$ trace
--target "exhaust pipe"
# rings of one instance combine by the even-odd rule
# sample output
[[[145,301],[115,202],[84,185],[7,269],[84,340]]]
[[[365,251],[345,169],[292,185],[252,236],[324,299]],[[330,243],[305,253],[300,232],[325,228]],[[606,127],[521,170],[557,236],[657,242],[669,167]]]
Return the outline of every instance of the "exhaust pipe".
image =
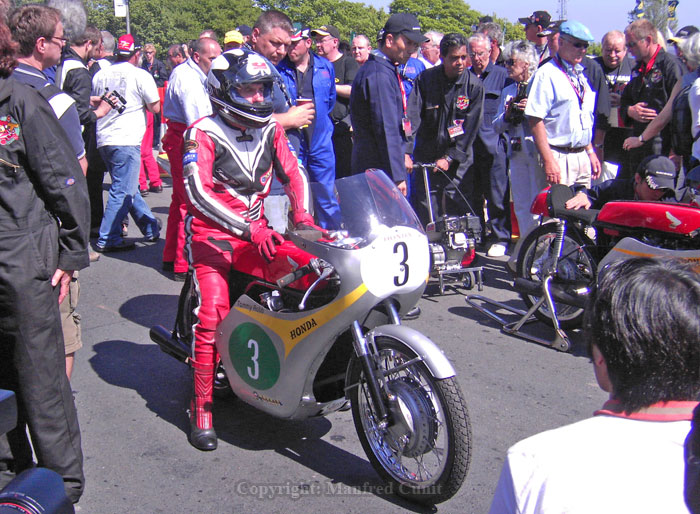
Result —
[[[180,341],[174,338],[173,337],[172,333],[162,326],[158,325],[150,329],[149,333],[151,340],[158,344],[161,350],[165,353],[184,363],[187,363],[190,356],[190,351],[188,347]]]
[[[557,284],[553,284],[550,291],[553,298],[565,304],[581,308],[585,308],[590,293],[587,287],[581,289],[585,289],[580,295],[573,295],[562,289]],[[529,295],[539,296],[543,296],[542,282],[535,281],[523,278],[516,278],[514,284],[514,288],[517,292]]]

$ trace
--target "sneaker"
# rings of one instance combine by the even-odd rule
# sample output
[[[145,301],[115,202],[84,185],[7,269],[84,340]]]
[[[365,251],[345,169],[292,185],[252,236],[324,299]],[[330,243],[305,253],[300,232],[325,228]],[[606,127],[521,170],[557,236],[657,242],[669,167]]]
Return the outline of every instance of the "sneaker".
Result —
[[[135,243],[132,241],[126,241],[122,240],[121,242],[114,244],[104,246],[97,244],[94,245],[94,250],[99,253],[107,253],[125,251],[131,250],[135,248]]]
[[[155,193],[160,193],[163,191],[163,187],[162,185],[159,185],[155,186],[150,186],[149,191]]]
[[[173,277],[175,281],[180,282],[185,282],[187,276],[187,272],[175,272]]]
[[[149,193],[149,189],[143,189],[139,188],[139,191],[142,197],[148,196]]]
[[[101,256],[100,253],[95,252],[95,251],[89,249],[89,262],[95,262],[99,260]]]
[[[507,250],[507,246],[502,243],[493,243],[490,247],[487,253],[487,257],[501,257],[505,256]]]

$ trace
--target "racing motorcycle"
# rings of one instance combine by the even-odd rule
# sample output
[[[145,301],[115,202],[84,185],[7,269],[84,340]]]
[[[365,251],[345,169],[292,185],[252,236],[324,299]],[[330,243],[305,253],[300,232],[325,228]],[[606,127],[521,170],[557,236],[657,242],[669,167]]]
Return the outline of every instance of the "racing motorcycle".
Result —
[[[569,350],[568,338],[560,332],[562,328],[574,328],[581,325],[587,298],[597,280],[597,276],[614,261],[636,257],[672,257],[700,261],[700,211],[696,197],[690,204],[637,201],[615,201],[606,203],[600,210],[567,210],[563,204],[574,195],[568,186],[556,184],[539,193],[533,202],[530,212],[545,217],[554,218],[552,222],[543,223],[526,237],[517,258],[515,287],[532,314],[542,321],[552,324],[558,333],[554,346],[563,351]]]
[[[430,262],[427,237],[415,213],[393,183],[378,169],[336,181],[337,198],[341,211],[341,230],[331,238],[319,238],[320,232],[291,232],[272,263],[265,262],[252,245],[237,256],[236,270],[229,277],[231,310],[217,329],[216,346],[222,361],[216,387],[229,387],[239,399],[275,417],[295,420],[326,415],[349,406],[361,444],[375,470],[399,495],[421,503],[434,504],[447,500],[457,492],[466,476],[470,460],[471,430],[467,409],[454,369],[440,348],[420,332],[401,324],[401,319],[417,302],[426,287]],[[175,329],[171,332],[160,326],[152,327],[150,335],[163,351],[187,363],[193,342],[192,327],[196,323],[191,304],[190,285],[187,281],[181,295]]]

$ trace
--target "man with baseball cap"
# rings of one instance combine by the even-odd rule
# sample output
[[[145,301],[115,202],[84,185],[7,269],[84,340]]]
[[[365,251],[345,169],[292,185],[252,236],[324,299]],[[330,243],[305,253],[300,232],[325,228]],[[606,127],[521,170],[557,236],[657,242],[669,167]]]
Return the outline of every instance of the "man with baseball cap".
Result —
[[[239,48],[245,43],[244,38],[242,34],[237,30],[233,30],[226,32],[224,39],[224,52],[232,49]]]
[[[330,114],[336,103],[335,78],[333,65],[325,58],[311,51],[311,32],[309,28],[297,28],[291,36],[291,44],[286,57],[278,63],[277,67],[293,105],[299,104],[299,99],[311,99],[317,116],[309,123],[296,129],[287,130],[287,134],[301,162],[308,171],[312,181],[321,184],[323,193],[320,188],[314,196],[314,202],[320,224],[325,228],[338,228],[340,211],[334,195],[335,171],[335,158],[332,141],[333,125]]]
[[[379,48],[359,70],[353,83],[350,101],[350,110],[355,139],[352,156],[352,173],[361,173],[370,168],[378,168],[384,170],[405,196],[407,192],[407,170],[411,170],[413,164],[410,158],[405,152],[405,145],[412,132],[411,125],[407,115],[407,100],[398,69],[399,64],[405,64],[421,43],[426,41],[416,17],[408,13],[397,13],[390,16],[378,37]]]
[[[122,220],[130,213],[144,236],[146,242],[156,242],[160,236],[160,225],[139,193],[138,185],[141,154],[140,148],[146,129],[145,108],[155,114],[160,113],[160,99],[154,79],[149,72],[138,67],[141,48],[130,33],[119,37],[117,49],[117,61],[111,66],[101,70],[93,78],[92,96],[101,96],[108,91],[116,92],[124,99],[122,108],[114,109],[97,121],[97,147],[112,178],[108,199],[95,248],[99,253],[133,249],[135,242],[123,240],[121,233]]]
[[[590,42],[594,39],[587,27],[575,20],[567,20],[560,25],[559,51],[550,61],[540,67],[532,80],[525,113],[531,128],[547,179],[550,184],[563,183],[568,185],[579,184],[589,188],[592,179],[600,175],[601,165],[593,147],[594,119],[596,95],[584,74],[582,62]]]
[[[550,50],[547,43],[547,36],[540,34],[551,24],[551,15],[546,11],[536,11],[530,16],[518,19],[519,23],[524,24],[525,28],[526,38],[535,45],[541,62],[555,53]]]
[[[350,56],[339,51],[340,34],[337,28],[332,25],[323,25],[319,29],[315,29],[310,32],[315,38],[317,51],[319,55],[329,60],[333,65],[335,73],[335,80],[336,102],[331,113],[331,117],[333,124],[333,144],[335,156],[335,175],[337,179],[351,175],[350,163],[352,151],[352,138],[349,106],[352,83],[359,68],[358,63]]]
[[[579,190],[576,195],[565,203],[567,209],[601,209],[604,204],[610,201],[623,200],[658,201],[676,201],[674,193],[677,176],[676,165],[666,156],[652,155],[643,160],[632,179],[613,179],[587,189]]]

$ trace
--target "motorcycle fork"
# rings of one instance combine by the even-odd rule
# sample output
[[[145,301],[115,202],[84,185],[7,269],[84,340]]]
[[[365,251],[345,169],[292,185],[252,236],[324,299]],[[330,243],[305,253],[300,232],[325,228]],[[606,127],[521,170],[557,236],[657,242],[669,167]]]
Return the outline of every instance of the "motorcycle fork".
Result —
[[[376,413],[379,420],[378,424],[379,428],[387,428],[389,421],[389,415],[380,386],[373,359],[370,351],[368,342],[358,321],[354,321],[351,327],[353,338],[353,345],[357,356],[360,361],[367,383],[370,396],[375,407]]]

